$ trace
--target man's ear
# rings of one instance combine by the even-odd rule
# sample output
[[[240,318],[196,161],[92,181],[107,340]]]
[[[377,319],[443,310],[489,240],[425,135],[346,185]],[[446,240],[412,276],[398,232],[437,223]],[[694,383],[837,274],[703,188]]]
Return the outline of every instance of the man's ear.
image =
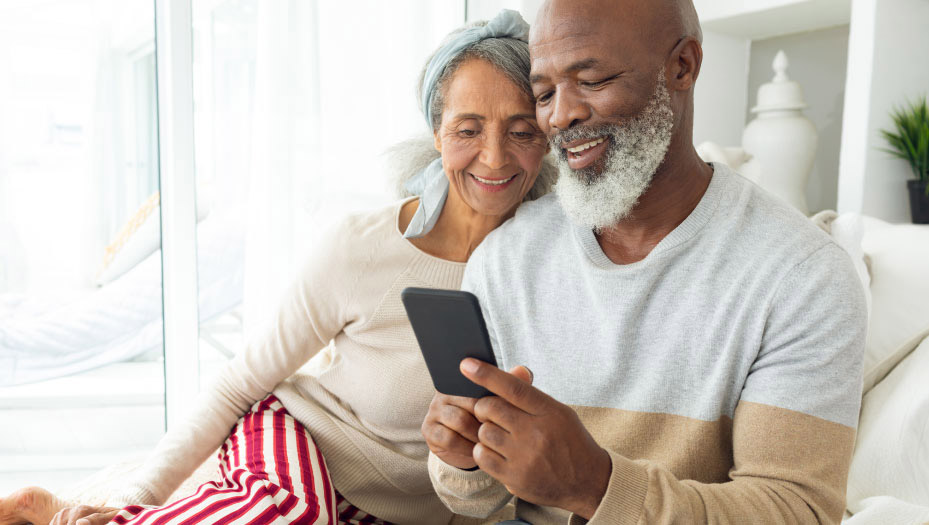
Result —
[[[667,67],[669,79],[668,88],[672,91],[687,91],[692,89],[698,77],[702,63],[703,53],[701,43],[694,37],[685,37],[676,45],[669,58],[669,63]]]

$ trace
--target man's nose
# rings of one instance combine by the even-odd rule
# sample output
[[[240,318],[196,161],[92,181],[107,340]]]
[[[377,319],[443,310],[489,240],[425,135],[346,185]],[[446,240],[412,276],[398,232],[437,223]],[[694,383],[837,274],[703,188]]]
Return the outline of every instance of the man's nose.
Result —
[[[491,169],[496,170],[504,168],[508,162],[508,153],[505,146],[505,137],[501,134],[491,133],[484,142],[479,159],[484,165]]]
[[[566,89],[558,89],[553,95],[553,108],[549,118],[549,124],[551,128],[563,131],[569,129],[575,125],[584,121],[590,118],[591,114],[589,106],[585,103],[570,90]]]

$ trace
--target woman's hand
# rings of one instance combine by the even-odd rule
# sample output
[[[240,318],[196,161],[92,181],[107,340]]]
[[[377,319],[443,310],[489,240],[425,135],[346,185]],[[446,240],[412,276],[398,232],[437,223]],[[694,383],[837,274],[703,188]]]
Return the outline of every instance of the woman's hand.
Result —
[[[474,407],[479,399],[447,395],[437,392],[434,397],[422,426],[421,430],[431,451],[445,463],[460,469],[472,469],[478,466],[473,457],[473,448],[479,441],[478,432],[482,423],[474,416]],[[510,373],[528,383],[532,384],[532,374],[526,367],[519,366],[512,369]]]
[[[114,518],[120,509],[105,507],[97,507],[82,505],[79,506],[64,508],[56,514],[48,525],[104,525]]]

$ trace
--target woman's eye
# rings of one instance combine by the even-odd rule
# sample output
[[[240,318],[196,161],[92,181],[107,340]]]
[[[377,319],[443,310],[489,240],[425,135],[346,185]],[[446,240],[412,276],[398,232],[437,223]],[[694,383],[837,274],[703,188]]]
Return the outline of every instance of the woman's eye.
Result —
[[[536,135],[532,132],[520,131],[515,131],[511,133],[515,138],[523,140],[530,139],[534,137]]]
[[[472,129],[462,129],[458,131],[459,135],[463,136],[464,137],[473,137],[477,135],[477,131]]]

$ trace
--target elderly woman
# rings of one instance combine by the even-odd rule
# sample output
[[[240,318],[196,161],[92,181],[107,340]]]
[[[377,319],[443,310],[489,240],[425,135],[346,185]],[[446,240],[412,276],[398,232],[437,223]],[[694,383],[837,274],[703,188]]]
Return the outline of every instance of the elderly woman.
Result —
[[[86,516],[86,523],[281,523],[371,523],[375,522],[446,523],[452,516],[433,492],[427,471],[428,449],[419,429],[435,392],[398,296],[407,285],[458,289],[467,258],[485,236],[512,215],[521,201],[544,194],[555,170],[542,169],[547,144],[534,119],[534,105],[528,81],[527,24],[513,11],[505,11],[488,23],[480,23],[453,32],[429,60],[421,78],[421,105],[433,134],[434,151],[428,155],[408,147],[394,149],[415,165],[406,170],[417,174],[404,185],[414,196],[385,208],[347,218],[318,246],[283,303],[271,328],[230,362],[210,389],[202,395],[185,424],[170,430],[130,484],[109,499],[116,508],[67,507],[42,489],[26,489],[0,502],[0,523],[73,523]],[[218,447],[221,479],[203,485],[192,496],[163,505],[174,490]]]

